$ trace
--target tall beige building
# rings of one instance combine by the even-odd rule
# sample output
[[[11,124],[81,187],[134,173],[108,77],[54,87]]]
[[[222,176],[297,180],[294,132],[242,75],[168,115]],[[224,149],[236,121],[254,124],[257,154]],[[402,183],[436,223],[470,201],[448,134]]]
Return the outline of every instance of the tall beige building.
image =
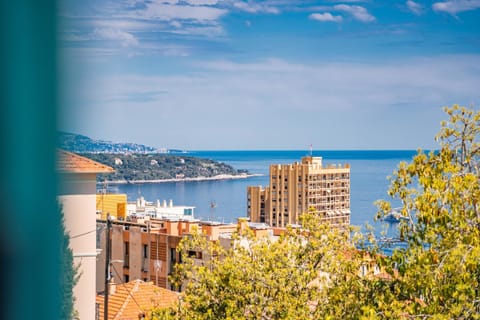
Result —
[[[298,224],[300,215],[312,208],[321,216],[324,221],[338,227],[348,226],[350,222],[350,166],[333,165],[323,166],[321,157],[303,157],[301,163],[297,162],[292,164],[270,165],[270,185],[264,188],[260,186],[249,186],[247,190],[247,212],[252,222],[263,222],[275,227],[284,227],[289,224]]]
[[[75,298],[74,307],[78,313],[80,319],[95,319],[95,305],[96,293],[95,289],[97,252],[96,245],[96,174],[114,172],[113,168],[66,151],[58,150],[57,169],[62,182],[59,190],[58,201],[62,206],[65,222],[65,228],[70,236],[70,246],[72,250],[74,263],[78,268],[79,279],[73,289],[73,293]]]

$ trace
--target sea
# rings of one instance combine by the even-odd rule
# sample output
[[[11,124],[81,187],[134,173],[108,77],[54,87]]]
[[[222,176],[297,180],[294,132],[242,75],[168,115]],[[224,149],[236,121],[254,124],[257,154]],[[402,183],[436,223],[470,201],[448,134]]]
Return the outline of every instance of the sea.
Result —
[[[323,164],[349,164],[351,168],[351,224],[360,227],[364,230],[367,224],[373,226],[378,236],[385,234],[390,238],[395,237],[396,225],[391,223],[375,221],[377,208],[373,203],[379,199],[391,200],[393,207],[400,206],[398,200],[389,198],[387,191],[390,183],[388,178],[402,161],[410,161],[417,152],[412,150],[361,150],[329,151],[316,150],[312,151],[303,151],[299,150],[288,151],[190,151],[180,155],[211,159],[229,164],[237,169],[245,169],[256,176],[244,179],[207,181],[176,182],[114,185],[108,187],[109,191],[127,194],[128,200],[133,201],[142,195],[147,201],[168,200],[172,199],[175,205],[195,206],[195,217],[204,220],[213,220],[223,222],[235,222],[240,217],[247,217],[247,199],[246,194],[247,186],[265,186],[269,184],[269,165],[274,164],[286,164],[298,161],[303,157],[311,154],[323,158]]]

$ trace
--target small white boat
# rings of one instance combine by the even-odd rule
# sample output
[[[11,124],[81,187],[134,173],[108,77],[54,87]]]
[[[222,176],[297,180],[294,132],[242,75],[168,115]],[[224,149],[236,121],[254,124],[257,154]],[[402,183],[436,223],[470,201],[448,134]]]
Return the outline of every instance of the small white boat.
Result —
[[[395,209],[393,210],[382,218],[382,220],[388,222],[393,223],[397,223],[401,221],[402,220],[408,220],[408,218],[401,215],[401,213],[397,211]]]

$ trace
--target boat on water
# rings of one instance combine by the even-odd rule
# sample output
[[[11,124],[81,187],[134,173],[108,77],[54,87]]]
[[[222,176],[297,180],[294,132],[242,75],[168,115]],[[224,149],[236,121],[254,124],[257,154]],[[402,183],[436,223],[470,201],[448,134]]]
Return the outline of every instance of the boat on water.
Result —
[[[394,209],[395,210],[393,210],[382,218],[382,220],[391,223],[397,223],[401,221],[402,220],[408,220],[408,218],[404,216],[401,215],[401,213]]]

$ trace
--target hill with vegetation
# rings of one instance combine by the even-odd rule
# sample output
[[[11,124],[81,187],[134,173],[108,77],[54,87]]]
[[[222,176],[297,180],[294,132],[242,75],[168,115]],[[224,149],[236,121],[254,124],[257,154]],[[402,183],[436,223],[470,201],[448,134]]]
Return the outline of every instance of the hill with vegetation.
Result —
[[[67,132],[58,132],[58,144],[59,148],[72,152],[79,153],[127,153],[131,152],[138,153],[157,153],[158,149],[141,144],[133,143],[112,142],[110,141],[98,140],[92,139],[86,136]]]
[[[166,154],[145,154],[141,153],[125,154],[97,153],[82,153],[81,155],[98,162],[108,165],[115,169],[114,173],[98,176],[99,182],[103,180],[121,182],[143,182],[176,179],[198,179],[219,177],[228,178],[244,177],[249,173],[245,170],[238,170],[227,164],[207,159],[198,158]]]

